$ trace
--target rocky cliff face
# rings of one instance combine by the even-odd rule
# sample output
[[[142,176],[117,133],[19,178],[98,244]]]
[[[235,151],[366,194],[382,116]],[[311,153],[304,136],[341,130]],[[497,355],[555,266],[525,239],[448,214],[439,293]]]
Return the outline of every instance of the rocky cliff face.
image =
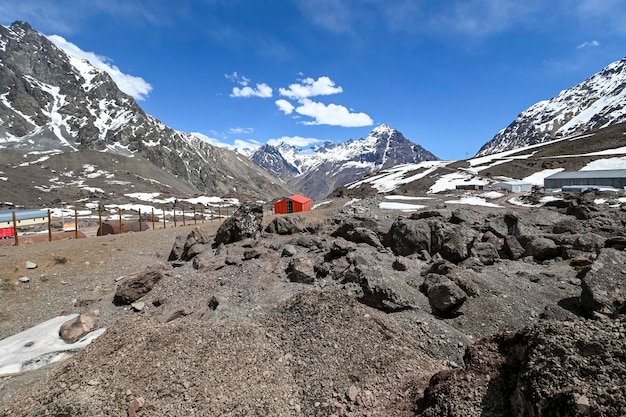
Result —
[[[563,91],[550,100],[540,101],[523,112],[507,127],[501,131],[481,148],[476,156],[482,156],[566,137],[580,134],[626,121],[626,58],[609,65],[601,71],[579,84],[567,90]]]
[[[438,159],[434,154],[405,138],[402,133],[384,124],[372,130],[368,137],[335,144],[331,142],[302,151],[295,147],[283,144],[277,147],[269,145],[262,146],[251,155],[252,160],[267,171],[280,178],[303,193],[315,199],[324,197],[338,187],[357,180],[365,176],[396,165]]]
[[[35,152],[54,154],[87,150],[95,150],[127,156],[140,155],[159,167],[194,186],[198,191],[211,194],[223,194],[235,190],[260,195],[281,195],[288,192],[283,185],[252,164],[246,162],[231,151],[214,147],[189,134],[173,130],[142,110],[132,97],[120,91],[108,74],[93,67],[88,62],[68,55],[24,22],[17,22],[8,27],[0,26],[0,149],[24,153]]]

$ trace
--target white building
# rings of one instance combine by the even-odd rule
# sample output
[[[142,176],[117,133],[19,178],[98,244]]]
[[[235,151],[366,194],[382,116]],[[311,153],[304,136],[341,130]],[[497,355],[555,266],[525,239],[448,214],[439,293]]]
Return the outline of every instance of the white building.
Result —
[[[505,190],[512,193],[531,192],[532,190],[532,184],[527,182],[519,181],[506,181],[504,182],[495,183],[491,186],[493,190]]]

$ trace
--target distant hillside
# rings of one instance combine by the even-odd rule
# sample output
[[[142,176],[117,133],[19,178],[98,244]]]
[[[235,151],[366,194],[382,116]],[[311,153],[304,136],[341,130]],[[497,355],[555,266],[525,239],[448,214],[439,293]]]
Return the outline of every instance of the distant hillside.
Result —
[[[524,111],[507,127],[500,132],[480,149],[477,156],[482,156],[535,144],[547,142],[556,139],[581,134],[620,123],[626,122],[626,58],[609,65],[601,71],[579,84],[560,93],[552,99],[539,102]]]
[[[330,142],[304,150],[284,144],[278,146],[264,145],[249,155],[250,159],[271,174],[281,179],[301,192],[315,199],[322,198],[338,187],[384,169],[399,164],[433,160],[439,160],[431,152],[405,138],[401,132],[384,124],[382,124],[371,131],[367,138],[353,139],[337,144]]]
[[[471,184],[484,184],[486,189],[492,183],[510,179],[525,180],[543,186],[543,178],[551,173],[564,170],[569,171],[584,169],[601,169],[612,168],[626,169],[626,123],[622,123],[587,134],[559,139],[549,142],[462,161],[438,161],[401,165],[383,170],[362,180],[347,184],[334,192],[333,196],[364,198],[379,194],[420,195],[454,190],[456,185]]]
[[[40,190],[50,183],[35,181],[30,185],[24,175],[39,177],[51,163],[43,161],[65,153],[84,153],[72,159],[99,166],[100,170],[113,171],[122,164],[139,166],[138,162],[120,162],[125,158],[135,158],[153,167],[138,170],[151,174],[162,171],[157,182],[169,182],[172,190],[219,195],[235,192],[266,198],[288,194],[294,190],[234,152],[213,146],[187,133],[173,130],[142,110],[133,98],[120,91],[108,74],[95,68],[86,61],[70,56],[24,22],[17,22],[8,27],[0,26],[0,152],[24,155],[24,162],[43,170],[38,173],[24,172],[17,161],[0,166],[5,184],[15,184],[10,188],[48,200],[49,194]],[[107,159],[115,163],[89,161],[97,154],[86,151],[102,152],[112,156]]]

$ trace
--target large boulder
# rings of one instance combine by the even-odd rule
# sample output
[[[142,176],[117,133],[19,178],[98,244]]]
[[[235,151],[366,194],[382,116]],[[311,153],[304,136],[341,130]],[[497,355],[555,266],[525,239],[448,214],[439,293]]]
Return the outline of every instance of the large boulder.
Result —
[[[535,236],[529,239],[525,249],[527,254],[533,257],[538,260],[545,260],[554,258],[560,255],[561,253],[560,247],[552,240],[548,238],[539,236]]]
[[[163,277],[164,266],[160,265],[156,265],[148,268],[144,271],[128,277],[118,286],[113,301],[113,303],[117,305],[128,305],[136,301],[152,290],[155,284],[159,282]]]
[[[397,277],[392,271],[382,268],[375,262],[369,261],[362,256],[357,256],[349,269],[345,271],[343,275],[344,283],[349,282],[357,284],[361,288],[358,299],[364,304],[385,312],[395,312],[410,309],[416,309],[419,292],[409,285],[403,280]]]
[[[316,274],[312,260],[306,256],[297,256],[297,255],[291,259],[285,271],[290,282],[296,282],[306,284],[312,284],[315,282]]]
[[[581,286],[582,288],[581,299],[582,304],[586,311],[592,314],[599,313],[607,315],[626,314],[626,252],[608,248],[601,250],[598,256],[590,267],[583,272]]]
[[[407,219],[403,217],[398,217],[394,222],[385,237],[385,245],[391,248],[395,255],[406,256],[424,251],[431,253],[431,228],[427,220],[423,219],[415,220]]]
[[[265,229],[265,232],[274,234],[285,235],[289,235],[301,232],[300,227],[295,223],[291,217],[282,217],[277,217],[272,220]]]
[[[248,238],[254,238],[258,236],[262,229],[263,209],[261,205],[256,203],[247,203],[242,205],[219,227],[214,240],[214,246],[217,247],[222,243],[227,244],[239,241]]]
[[[59,330],[59,336],[67,343],[74,343],[93,330],[98,319],[99,310],[94,310],[89,312],[80,314],[77,317],[62,324]]]
[[[428,274],[420,288],[427,296],[434,313],[440,315],[447,315],[455,313],[464,303],[467,299],[466,293],[457,285],[445,276],[436,274]]]

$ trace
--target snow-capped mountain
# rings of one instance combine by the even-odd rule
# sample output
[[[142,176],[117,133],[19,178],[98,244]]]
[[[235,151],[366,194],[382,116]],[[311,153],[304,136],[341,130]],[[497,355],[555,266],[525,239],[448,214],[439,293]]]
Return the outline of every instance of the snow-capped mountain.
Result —
[[[482,156],[544,142],[564,137],[580,134],[626,121],[626,58],[609,65],[601,71],[579,84],[567,90],[562,91],[555,97],[549,100],[540,101],[523,112],[507,127],[500,132],[480,149],[477,156]]]
[[[0,26],[0,150],[29,154],[59,155],[68,152],[78,152],[92,150],[126,156],[140,156],[170,174],[191,184],[199,192],[220,196],[234,191],[262,196],[279,196],[289,192],[288,188],[239,155],[231,151],[213,146],[187,133],[174,130],[144,112],[130,96],[122,92],[108,74],[94,67],[88,62],[69,55],[25,22],[17,22],[8,27]]]
[[[336,188],[365,176],[395,165],[431,160],[439,160],[436,156],[419,145],[408,140],[397,130],[384,124],[372,129],[367,138],[353,139],[337,144],[330,142],[304,150],[283,143],[278,146],[264,145],[256,150],[250,157],[251,160],[273,175],[281,179],[301,192],[315,199],[326,196]]]

